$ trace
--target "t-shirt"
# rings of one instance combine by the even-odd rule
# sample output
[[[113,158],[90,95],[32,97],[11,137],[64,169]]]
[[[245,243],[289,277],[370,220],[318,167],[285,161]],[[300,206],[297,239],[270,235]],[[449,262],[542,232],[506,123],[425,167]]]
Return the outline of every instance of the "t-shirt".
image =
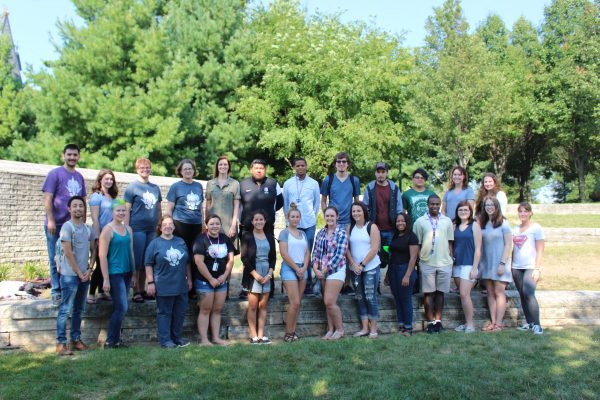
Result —
[[[158,224],[158,213],[162,199],[160,188],[156,185],[149,182],[145,183],[138,181],[132,181],[126,188],[124,195],[124,199],[127,203],[131,204],[131,208],[129,224],[133,231],[140,232],[147,232],[154,231]]]
[[[360,185],[359,180],[356,176],[347,175],[347,177],[342,183],[335,173],[333,175],[333,180],[330,192],[328,190],[330,175],[327,175],[323,181],[321,188],[321,195],[328,196],[328,206],[335,206],[339,213],[338,224],[345,225],[350,223],[350,214],[353,201],[353,197],[360,195]],[[350,179],[352,176],[354,179],[354,193],[352,183]]]
[[[187,268],[189,257],[186,244],[182,238],[174,236],[169,240],[163,238],[159,236],[150,242],[145,253],[145,266],[150,266],[153,270],[153,278],[155,283],[156,291],[158,296],[175,296],[188,292],[187,279]]]
[[[385,186],[375,184],[376,210],[376,223],[378,227],[381,231],[393,231],[394,227],[390,220],[390,206],[391,188],[389,184]]]
[[[229,253],[234,252],[234,248],[232,243],[228,236],[221,233],[219,233],[218,238],[212,238],[205,234],[198,235],[193,246],[193,254],[204,255],[204,264],[205,264],[212,277],[216,278],[225,273]],[[197,267],[191,269],[194,280],[198,279],[207,282],[207,281],[200,273]]]
[[[230,177],[228,177],[223,186],[219,186],[217,177],[208,181],[206,188],[206,199],[211,201],[211,207],[206,213],[218,215],[220,217],[222,225],[221,232],[227,234],[228,233],[232,223],[234,208],[234,201],[241,199],[239,182]]]
[[[394,237],[392,241],[389,246],[390,254],[390,265],[400,265],[407,264],[410,260],[410,251],[409,246],[418,246],[419,242],[417,236],[412,232],[408,232],[403,235]]]
[[[104,195],[100,192],[96,192],[91,195],[89,201],[90,207],[97,206],[99,207],[99,215],[98,215],[100,231],[104,228],[105,225],[109,223],[112,219],[112,201],[113,199],[109,196]]]
[[[542,228],[538,223],[533,223],[525,232],[521,232],[520,226],[513,227],[513,250],[512,267],[518,269],[534,269],[537,251],[536,250],[536,241],[545,239],[544,233]]]
[[[430,217],[428,213],[416,220],[413,230],[417,237],[421,248],[419,255],[420,260],[426,264],[433,267],[440,267],[449,266],[454,263],[449,251],[449,241],[454,241],[454,234],[452,222],[449,218],[440,213],[437,218]],[[434,238],[434,226],[436,226]]]
[[[177,221],[189,224],[202,224],[202,203],[204,199],[203,194],[203,189],[201,184],[197,182],[187,183],[182,180],[181,181],[174,183],[170,188],[166,197],[168,201],[174,203],[175,207],[173,213],[173,219]]]
[[[283,242],[289,244],[287,249],[289,257],[297,264],[301,264],[304,262],[304,258],[308,244],[305,232],[299,231],[301,237],[298,238],[291,234],[287,228],[280,232],[278,239],[279,242]]]
[[[420,217],[424,215],[428,212],[427,199],[428,201],[429,196],[435,194],[432,190],[426,189],[422,192],[419,192],[412,188],[402,194],[403,207],[409,214],[413,223]]]
[[[475,195],[474,190],[468,187],[457,193],[453,190],[448,190],[444,195],[443,201],[446,205],[446,215],[452,220],[454,220],[456,216],[456,209],[460,201],[467,200],[475,200]]]
[[[60,226],[70,219],[70,215],[68,209],[68,200],[72,197],[78,195],[84,197],[86,196],[85,184],[83,176],[78,172],[69,172],[63,165],[50,171],[43,184],[42,192],[53,194],[53,209],[52,213],[57,227]],[[47,226],[47,217],[45,223]]]
[[[75,259],[81,272],[84,273],[88,270],[90,253],[90,243],[97,239],[96,231],[83,223],[77,225],[68,220],[62,227],[60,233],[60,238],[61,242],[68,242],[71,244]],[[76,276],[68,262],[66,255],[60,267],[60,274],[68,276]]]

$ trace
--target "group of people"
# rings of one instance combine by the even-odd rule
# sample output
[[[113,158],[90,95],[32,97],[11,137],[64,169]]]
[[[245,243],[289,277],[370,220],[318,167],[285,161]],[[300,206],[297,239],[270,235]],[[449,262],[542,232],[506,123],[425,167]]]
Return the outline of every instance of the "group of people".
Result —
[[[378,297],[381,270],[387,268],[384,280],[395,298],[399,332],[410,337],[413,327],[412,295],[418,275],[421,281],[428,333],[440,332],[444,297],[454,276],[462,301],[466,322],[456,329],[471,333],[474,329],[470,292],[478,278],[485,283],[492,323],[483,330],[501,331],[506,304],[504,289],[513,278],[521,296],[527,323],[521,328],[541,333],[535,287],[539,278],[544,239],[541,227],[531,221],[531,206],[523,202],[519,207],[520,224],[512,230],[504,217],[507,201],[494,174],[485,174],[478,196],[468,186],[467,172],[461,167],[454,167],[443,201],[426,187],[427,173],[419,167],[412,175],[412,187],[403,193],[388,176],[388,166],[383,162],[375,164],[375,179],[367,184],[360,202],[360,180],[348,172],[352,162],[346,152],[337,153],[332,164],[335,172],[325,177],[321,185],[307,174],[307,161],[299,157],[292,162],[295,173],[282,187],[266,175],[266,161],[257,158],[251,162],[250,176],[239,182],[230,176],[231,164],[227,157],[220,157],[205,190],[194,178],[198,172],[194,161],[186,158],[177,165],[176,174],[182,179],[169,187],[164,215],[161,209],[161,188],[150,182],[151,160],[141,158],[136,161],[137,180],[128,185],[120,199],[115,175],[110,169],[100,169],[89,200],[92,219],[92,229],[85,224],[86,192],[83,177],[75,169],[80,153],[78,146],[69,143],[63,150],[64,165],[51,171],[43,186],[53,303],[58,306],[56,351],[61,355],[88,348],[81,340],[80,324],[85,306],[110,296],[113,306],[105,347],[122,348],[121,326],[128,309],[128,291],[132,287],[134,303],[156,298],[158,335],[161,347],[174,348],[190,344],[181,334],[189,297],[198,297],[199,312],[197,324],[201,345],[226,345],[220,334],[221,311],[229,293],[229,283],[235,255],[241,253],[243,270],[241,298],[248,299],[247,316],[251,344],[267,344],[271,342],[265,331],[268,301],[273,292],[278,247],[282,262],[279,274],[289,302],[284,342],[298,341],[296,326],[303,295],[317,289],[322,295],[327,315],[327,330],[322,339],[337,340],[345,334],[337,299],[340,293],[354,292],[362,327],[354,336],[377,337]],[[283,207],[287,225],[275,241],[275,214]],[[318,212],[323,211],[326,226],[316,233]],[[66,320],[72,314],[70,347],[66,335]]]

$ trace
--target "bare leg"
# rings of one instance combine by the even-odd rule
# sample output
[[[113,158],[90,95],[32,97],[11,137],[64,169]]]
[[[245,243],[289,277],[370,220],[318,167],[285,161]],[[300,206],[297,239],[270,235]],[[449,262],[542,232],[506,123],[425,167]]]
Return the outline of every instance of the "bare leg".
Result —
[[[208,338],[208,329],[210,316],[214,301],[214,293],[202,293],[200,295],[199,310],[200,308],[197,323],[200,337],[200,341],[202,345],[209,345],[211,344]]]
[[[257,328],[256,324],[257,320],[257,310],[259,299],[259,294],[248,292],[248,300],[247,319],[249,328],[249,332],[252,339],[253,338],[258,337],[257,332]]]
[[[434,319],[434,293],[424,293],[423,300],[425,315],[427,321],[433,321]]]
[[[465,279],[460,279],[460,292],[461,302],[463,310],[465,317],[465,322],[466,326],[472,328],[473,326],[473,305],[471,297],[471,290],[474,284],[470,281]]]
[[[224,303],[227,295],[226,290],[221,292],[216,292],[214,295],[214,299],[211,312],[210,319],[210,324],[212,340],[212,344],[223,345],[228,343],[220,338],[220,331],[221,315]]]
[[[267,310],[269,297],[269,293],[263,293],[258,304],[258,337],[261,338],[264,336],[264,330],[266,322],[267,316]]]
[[[304,292],[306,284],[305,279],[300,281],[284,281],[283,284],[289,300],[289,304],[287,312],[286,325],[286,333],[294,333],[296,329],[297,321],[300,308],[301,301],[301,297]]]
[[[327,280],[325,285],[324,302],[328,316],[328,327],[334,329],[334,338],[338,334],[337,336],[343,335],[344,331],[340,307],[337,304],[337,299],[344,282],[337,280]]]
[[[506,283],[499,281],[494,281],[494,287],[496,303],[496,325],[501,327],[503,323],[503,320],[506,309],[506,298],[505,293]]]
[[[434,312],[435,314],[435,320],[437,320],[441,321],[442,319],[442,314],[444,303],[444,293],[440,291],[436,291],[434,294],[434,298],[435,308]]]
[[[494,282],[490,280],[485,280],[485,284],[487,292],[487,296],[488,306],[490,314],[491,322],[494,326],[497,323],[496,318],[497,314],[496,313],[497,307],[496,302],[495,287]]]

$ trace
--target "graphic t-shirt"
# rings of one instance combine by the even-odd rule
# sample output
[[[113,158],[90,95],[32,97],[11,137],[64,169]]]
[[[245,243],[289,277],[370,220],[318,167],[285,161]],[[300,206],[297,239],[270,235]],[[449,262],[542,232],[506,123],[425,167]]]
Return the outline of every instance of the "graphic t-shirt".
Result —
[[[412,188],[402,193],[402,199],[404,208],[409,214],[413,223],[420,217],[424,215],[428,212],[427,200],[429,196],[435,194],[432,190],[426,189],[422,192],[418,192]]]
[[[206,266],[212,277],[217,278],[225,272],[228,259],[228,254],[234,252],[234,248],[232,243],[228,236],[221,233],[219,233],[218,238],[213,238],[205,234],[198,235],[193,246],[193,251],[194,255],[198,254],[204,256],[204,263]],[[200,273],[197,267],[192,268],[193,279],[199,279],[206,282],[207,281]]]
[[[153,269],[153,278],[155,283],[156,291],[158,296],[175,296],[180,294],[187,293],[188,289],[186,276],[187,272],[187,266],[189,258],[186,244],[181,238],[174,236],[169,240],[163,238],[159,236],[150,242],[145,254],[145,266],[151,266]]]
[[[86,196],[85,182],[83,177],[78,171],[70,172],[63,166],[51,170],[45,180],[42,188],[42,192],[53,194],[53,214],[56,226],[62,226],[70,217],[68,210],[68,200],[72,197],[78,195],[84,197]],[[45,223],[47,226],[47,218]]]
[[[130,224],[129,224],[133,231],[140,232],[145,232],[154,231],[158,223],[158,212],[162,198],[160,188],[151,182],[145,183],[138,181],[134,181],[127,186],[124,195],[124,200],[131,205]]]
[[[536,241],[540,240],[544,240],[545,236],[542,228],[538,223],[533,223],[525,232],[521,232],[520,226],[513,227],[513,243],[514,245],[513,250],[512,267],[518,269],[531,269],[535,268],[535,263],[537,251],[536,250]]]
[[[202,204],[204,200],[203,193],[203,189],[201,184],[197,182],[187,183],[183,181],[180,181],[175,183],[171,186],[167,195],[167,200],[175,204],[173,215],[174,220],[189,224],[202,224]]]
[[[81,272],[84,273],[88,270],[89,264],[90,251],[91,243],[98,238],[95,230],[82,223],[77,225],[68,220],[62,227],[60,233],[60,241],[70,243],[72,248],[75,260]],[[60,274],[68,276],[76,276],[65,255],[60,266]]]

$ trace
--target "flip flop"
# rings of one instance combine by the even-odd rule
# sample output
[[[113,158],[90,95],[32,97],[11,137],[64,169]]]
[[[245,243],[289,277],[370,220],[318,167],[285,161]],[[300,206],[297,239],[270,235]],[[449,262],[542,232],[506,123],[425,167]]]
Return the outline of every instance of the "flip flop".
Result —
[[[89,304],[96,304],[97,302],[97,300],[95,296],[89,295],[86,300],[86,303]]]
[[[369,335],[369,332],[368,331],[364,332],[363,331],[359,331],[357,332],[352,336],[355,337],[365,337]]]
[[[482,331],[489,332],[493,331],[495,327],[495,324],[490,324],[488,325],[482,329]]]
[[[134,293],[133,298],[132,296],[132,301],[136,303],[144,303],[145,301],[143,297],[141,292],[137,292],[139,293]]]

